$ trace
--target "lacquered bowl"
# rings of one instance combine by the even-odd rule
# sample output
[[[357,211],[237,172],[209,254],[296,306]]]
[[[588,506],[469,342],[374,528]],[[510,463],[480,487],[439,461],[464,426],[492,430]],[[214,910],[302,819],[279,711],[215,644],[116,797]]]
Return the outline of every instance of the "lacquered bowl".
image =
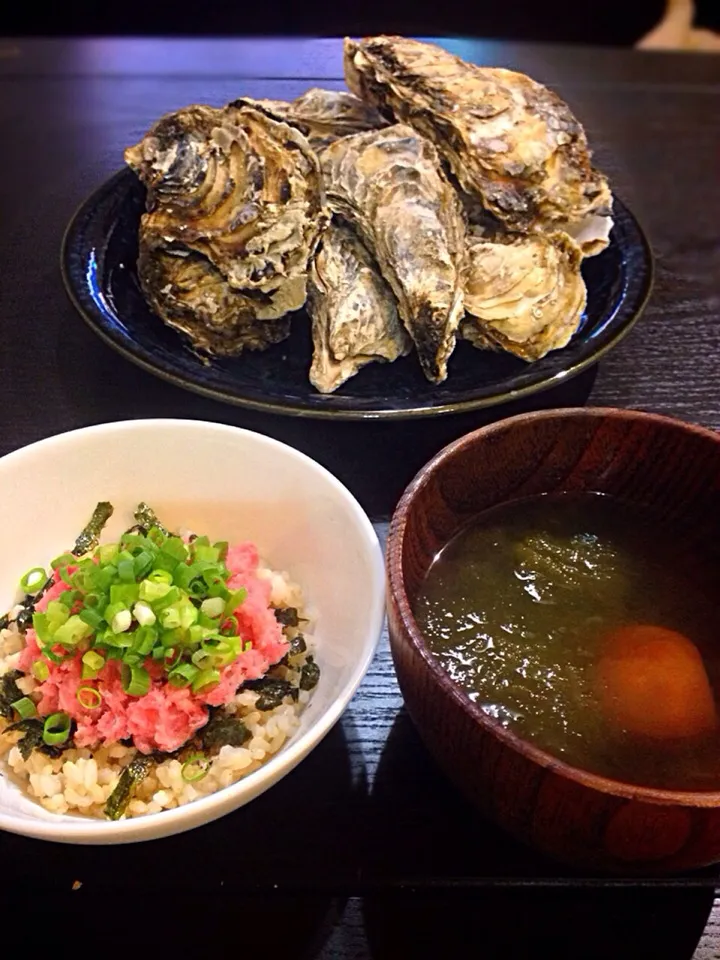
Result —
[[[170,528],[202,531],[215,540],[252,540],[271,567],[286,572],[302,586],[308,608],[314,610],[314,632],[321,678],[293,736],[263,766],[224,789],[177,808],[130,819],[111,821],[51,813],[21,791],[0,766],[0,829],[52,841],[106,844],[151,839],[181,832],[218,818],[254,799],[286,775],[316,747],[339,718],[365,674],[376,649],[384,619],[384,574],[381,550],[372,525],[351,493],[318,463],[286,445],[247,430],[201,421],[156,419],[113,423],[70,432],[35,443],[0,459],[0,515],[5,549],[0,554],[0,608],[3,612],[13,604],[19,576],[29,568],[45,564],[72,545],[98,500],[110,500],[116,509],[105,532],[110,542],[132,523],[133,506],[145,499]]]
[[[449,445],[421,470],[403,495],[392,520],[387,550],[389,631],[396,671],[406,706],[425,744],[447,775],[482,812],[518,838],[547,854],[573,865],[596,870],[646,875],[687,870],[720,861],[720,792],[665,791],[612,780],[570,766],[510,732],[482,711],[449,677],[428,649],[412,614],[413,600],[436,553],[475,515],[497,504],[537,494],[568,491],[598,491],[649,507],[682,527],[712,550],[720,568],[720,434],[676,420],[635,411],[591,408],[549,411],[515,417],[478,430]]]

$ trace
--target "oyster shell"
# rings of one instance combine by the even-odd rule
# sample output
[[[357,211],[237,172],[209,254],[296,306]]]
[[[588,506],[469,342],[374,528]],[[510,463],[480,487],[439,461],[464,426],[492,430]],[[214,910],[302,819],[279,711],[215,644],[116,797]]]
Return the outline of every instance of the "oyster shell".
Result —
[[[473,66],[435,45],[399,37],[376,37],[357,41],[345,40],[345,80],[352,91],[398,121],[408,123],[435,143],[463,190],[512,230],[525,231],[575,225],[592,215],[608,216],[612,198],[606,178],[593,168],[584,130],[566,105],[556,94],[524,75],[503,69]]]
[[[318,88],[311,88],[293,101],[261,100],[247,100],[243,101],[266,110],[300,129],[315,150],[319,151],[339,138],[356,133],[388,126],[387,122],[375,108],[348,92]]]
[[[447,377],[447,361],[454,348],[457,328],[463,313],[463,268],[465,253],[465,225],[459,199],[441,172],[438,155],[432,144],[408,126],[396,125],[384,129],[345,137],[328,146],[321,155],[330,207],[353,224],[376,259],[382,274],[397,298],[399,313],[416,346],[422,368],[429,381],[440,382]]]
[[[489,239],[479,236],[469,236],[467,270],[465,286],[465,307],[470,316],[461,324],[461,335],[479,348],[500,348],[529,361],[539,359],[550,351],[565,346],[579,325],[586,302],[586,289],[580,270],[582,255],[578,245],[564,232],[524,237],[505,236]]]
[[[125,150],[125,159],[147,187],[147,212],[143,215],[140,231],[143,287],[155,310],[164,318],[179,316],[181,297],[196,305],[201,302],[187,283],[188,270],[202,276],[202,317],[213,316],[215,325],[209,338],[201,334],[197,323],[191,323],[186,331],[198,347],[217,343],[216,326],[238,332],[236,347],[223,337],[223,353],[240,352],[245,345],[241,332],[250,328],[250,319],[274,320],[302,306],[306,298],[306,274],[308,262],[329,219],[317,157],[299,130],[240,100],[221,109],[195,105],[161,118],[138,144]],[[177,264],[183,253],[197,255],[182,271]],[[166,274],[183,279],[179,287],[170,279],[159,288],[154,285]],[[252,335],[251,343],[275,342],[276,330],[266,338]],[[149,261],[156,256],[163,259],[154,271]],[[246,320],[236,322],[239,309]]]
[[[410,351],[411,343],[398,316],[393,294],[381,276],[370,254],[354,232],[346,225],[332,224],[325,233],[310,270],[308,289],[308,309],[311,316],[314,351],[310,374],[310,382],[322,393],[331,393],[371,361],[380,360],[391,362]]]
[[[237,355],[245,349],[261,350],[286,338],[290,331],[290,320],[286,317],[269,321],[258,318],[257,300],[230,286],[224,276],[202,255],[178,246],[153,245],[152,239],[145,237],[141,239],[138,263],[138,276],[147,301],[153,311],[168,325],[185,334],[196,348],[216,356]]]

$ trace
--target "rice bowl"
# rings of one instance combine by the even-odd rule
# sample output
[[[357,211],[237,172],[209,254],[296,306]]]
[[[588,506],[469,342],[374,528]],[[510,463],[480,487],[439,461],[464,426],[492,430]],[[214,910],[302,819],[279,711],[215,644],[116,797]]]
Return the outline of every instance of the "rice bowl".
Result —
[[[24,487],[27,509],[8,513],[8,532],[20,544],[12,564],[14,581],[25,563],[47,562],[70,542],[69,524],[78,525],[80,495],[93,485],[118,504],[118,515],[126,519],[138,494],[148,497],[170,523],[232,539],[251,539],[259,545],[266,565],[257,567],[257,577],[266,583],[271,609],[297,608],[307,622],[302,625],[305,647],[298,659],[272,664],[273,678],[295,682],[295,693],[258,711],[260,691],[241,685],[224,707],[248,727],[247,743],[223,746],[204,762],[201,778],[183,776],[184,756],[157,761],[128,804],[122,820],[110,822],[99,820],[121,772],[135,754],[136,745],[121,742],[73,745],[60,759],[37,753],[22,758],[14,735],[0,736],[0,748],[7,775],[0,774],[0,828],[70,842],[120,842],[170,834],[219,816],[262,792],[306,755],[337,719],[366,670],[380,634],[384,597],[381,553],[368,519],[338,482],[310,460],[277,442],[232,428],[184,421],[142,421],[82,430],[31,446],[0,461],[0,496],[21,466],[24,475],[42,459],[47,480],[59,490],[73,486],[73,506],[65,516],[50,512],[47,527],[27,526],[28,517],[41,515],[48,488],[39,475]],[[9,624],[0,636],[0,674],[16,669],[24,642]],[[145,463],[144,450],[156,449],[161,435],[164,484],[152,468],[133,470],[126,460],[130,448]],[[217,461],[219,468],[200,478],[187,462],[188,441]],[[323,676],[315,689],[297,689],[302,666],[315,655]],[[72,475],[80,446],[89,469],[80,481]],[[0,560],[0,578],[9,575],[10,557]],[[31,683],[21,692],[32,700],[40,700]],[[12,601],[3,578],[3,604],[8,610]],[[284,641],[292,641],[296,631],[283,625]],[[178,489],[168,497],[167,476]],[[56,467],[47,474],[48,453]],[[118,470],[126,474],[119,483]]]

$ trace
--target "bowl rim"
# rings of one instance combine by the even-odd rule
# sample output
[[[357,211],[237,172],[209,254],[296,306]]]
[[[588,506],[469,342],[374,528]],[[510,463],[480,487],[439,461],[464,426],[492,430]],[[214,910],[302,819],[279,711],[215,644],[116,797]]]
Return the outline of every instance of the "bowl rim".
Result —
[[[694,791],[670,790],[633,784],[596,774],[563,761],[505,728],[473,702],[464,690],[452,680],[428,648],[414,617],[405,588],[402,559],[407,518],[417,495],[437,472],[462,449],[480,443],[491,437],[511,430],[518,425],[553,420],[562,421],[614,419],[621,421],[653,423],[659,426],[691,434],[720,447],[720,433],[673,417],[638,410],[608,407],[567,407],[515,415],[477,429],[448,444],[421,468],[404,491],[391,520],[386,547],[386,568],[388,580],[388,601],[398,614],[406,639],[421,658],[436,684],[477,724],[520,755],[548,771],[573,782],[602,793],[629,799],[699,808],[720,806],[720,791]]]
[[[349,672],[343,690],[313,722],[303,734],[291,737],[283,748],[259,768],[240,780],[211,794],[175,808],[124,820],[110,821],[75,815],[55,821],[0,810],[0,829],[38,839],[74,843],[109,844],[144,841],[180,833],[218,818],[242,806],[242,795],[252,786],[252,795],[244,802],[250,802],[271,787],[300,762],[323,740],[340,718],[365,676],[377,650],[385,617],[385,574],[382,550],[371,521],[353,494],[331,472],[309,456],[280,441],[248,429],[201,420],[177,418],[144,418],[109,422],[68,431],[38,440],[0,457],[0,473],[40,449],[52,456],[57,449],[74,443],[77,438],[102,434],[133,433],[137,431],[182,430],[186,439],[188,431],[220,433],[241,441],[248,439],[278,451],[309,468],[340,495],[355,522],[371,563],[372,577],[367,608],[367,625],[362,653]]]

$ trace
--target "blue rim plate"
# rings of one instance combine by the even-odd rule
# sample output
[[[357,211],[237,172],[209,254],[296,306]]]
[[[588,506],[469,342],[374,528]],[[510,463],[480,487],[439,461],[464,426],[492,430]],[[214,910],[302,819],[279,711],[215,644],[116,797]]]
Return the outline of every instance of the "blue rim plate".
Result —
[[[136,270],[138,229],[146,192],[130,169],[121,171],[107,181],[83,203],[70,222],[62,243],[61,268],[68,295],[86,323],[110,346],[140,367],[181,387],[232,404],[280,414],[342,419],[399,419],[455,413],[503,403],[553,387],[595,363],[628,332],[644,308],[652,286],[652,253],[640,225],[626,206],[616,199],[611,244],[605,252],[584,262],[583,271],[588,290],[588,304],[579,330],[567,346],[530,365],[507,354],[480,351],[461,341],[449,362],[449,377],[442,385],[431,385],[423,378],[415,355],[390,364],[371,364],[332,395],[319,395],[307,380],[312,350],[309,319],[303,310],[297,313],[289,339],[261,353],[247,353],[238,358],[207,361],[193,352],[181,335],[164,325],[148,308],[140,290]]]

